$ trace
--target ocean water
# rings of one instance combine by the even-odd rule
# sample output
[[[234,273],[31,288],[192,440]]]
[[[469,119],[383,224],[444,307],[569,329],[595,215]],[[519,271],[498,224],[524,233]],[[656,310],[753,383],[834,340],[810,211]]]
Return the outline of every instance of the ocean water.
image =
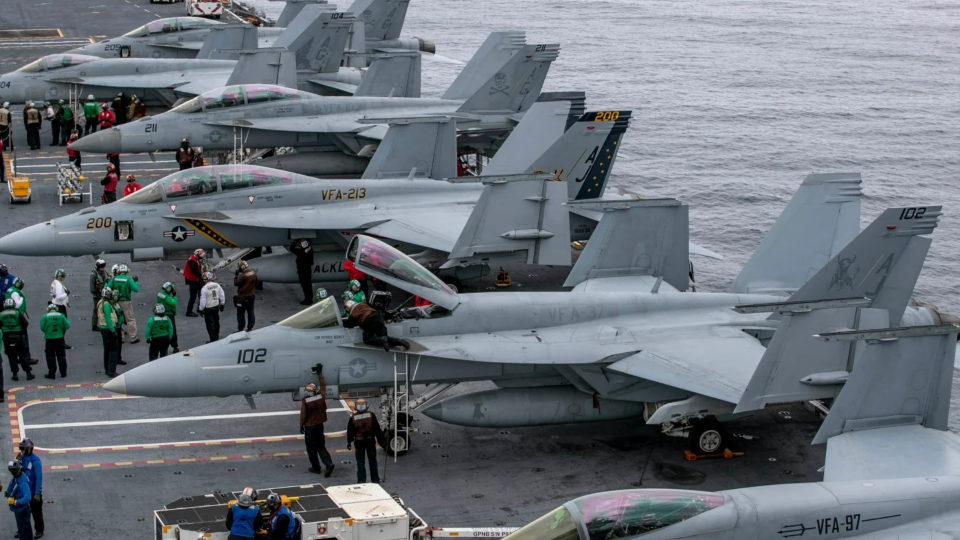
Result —
[[[649,197],[677,197],[690,205],[692,241],[725,255],[725,260],[695,259],[700,290],[723,290],[729,285],[807,173],[857,170],[862,173],[864,192],[862,219],[864,227],[887,206],[943,204],[944,212],[914,296],[960,315],[960,57],[960,3],[951,1],[703,0],[696,2],[668,0],[480,0],[411,0],[403,34],[435,41],[439,58],[423,61],[424,95],[439,96],[491,30],[526,29],[528,43],[561,43],[562,49],[547,78],[545,90],[586,90],[589,109],[632,109],[633,119],[617,160],[609,188],[623,186]],[[252,0],[275,17],[282,3]]]

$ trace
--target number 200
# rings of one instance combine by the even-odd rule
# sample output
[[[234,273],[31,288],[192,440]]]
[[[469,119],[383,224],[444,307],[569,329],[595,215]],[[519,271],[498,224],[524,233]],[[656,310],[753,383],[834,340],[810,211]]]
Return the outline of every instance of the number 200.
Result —
[[[92,218],[88,219],[86,227],[87,229],[91,229],[110,228],[113,224],[112,218],[106,217],[108,218],[98,218],[94,219]]]
[[[594,121],[598,122],[615,121],[619,118],[619,111],[600,111],[602,112],[597,112]]]
[[[246,363],[261,363],[265,362],[265,357],[267,350],[263,348],[259,349],[246,349],[238,351],[237,364]]]

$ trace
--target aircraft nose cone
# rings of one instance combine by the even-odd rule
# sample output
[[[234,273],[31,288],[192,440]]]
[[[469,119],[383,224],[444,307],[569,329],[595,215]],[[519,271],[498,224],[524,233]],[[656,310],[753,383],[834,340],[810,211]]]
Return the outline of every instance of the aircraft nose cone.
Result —
[[[47,256],[55,254],[56,234],[54,223],[50,221],[25,228],[0,238],[0,253],[9,255],[32,256]]]
[[[103,388],[111,392],[135,396],[163,398],[182,397],[192,397],[197,395],[197,372],[195,359],[185,353],[179,353],[153,361],[129,371],[113,379],[105,384]]]
[[[84,136],[71,144],[71,149],[81,152],[101,153],[122,152],[121,141],[121,132],[119,128],[115,127],[107,130],[101,131]]]

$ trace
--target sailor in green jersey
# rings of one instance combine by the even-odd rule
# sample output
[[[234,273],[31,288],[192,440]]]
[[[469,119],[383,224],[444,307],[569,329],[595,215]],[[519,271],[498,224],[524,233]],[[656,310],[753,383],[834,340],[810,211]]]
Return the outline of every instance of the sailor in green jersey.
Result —
[[[173,336],[173,327],[170,320],[165,314],[165,308],[163,304],[157,304],[154,311],[154,315],[148,319],[145,329],[145,334],[146,340],[149,345],[149,362],[156,359],[167,355],[169,343]]]
[[[131,297],[133,293],[139,292],[139,287],[137,278],[128,275],[129,269],[126,264],[119,264],[118,273],[108,282],[106,286],[112,289],[119,297],[117,304],[122,310],[128,336],[131,344],[139,343],[139,340],[136,322],[131,301]]]
[[[3,301],[3,309],[0,313],[0,330],[5,351],[7,355],[14,381],[19,381],[18,374],[21,367],[27,374],[27,381],[35,378],[30,367],[29,356],[24,345],[25,339],[25,330],[28,323],[25,315],[16,309],[14,299],[8,298]]]
[[[113,291],[105,286],[100,293],[101,298],[97,303],[98,323],[101,334],[103,345],[103,364],[105,375],[112,378],[117,376],[116,369],[118,357],[118,318],[111,302],[113,295]]]
[[[62,378],[66,377],[67,371],[64,334],[70,327],[70,323],[66,315],[60,312],[57,306],[51,303],[48,307],[47,312],[41,319],[39,325],[44,335],[46,345],[45,350],[48,372],[44,377],[51,380],[56,378],[56,372],[58,367]]]
[[[170,320],[173,330],[173,335],[170,341],[169,345],[172,349],[173,353],[179,353],[178,341],[178,337],[176,325],[176,317],[178,309],[178,299],[176,296],[176,291],[174,286],[170,281],[163,284],[162,289],[157,296],[157,303],[164,306],[165,314]]]

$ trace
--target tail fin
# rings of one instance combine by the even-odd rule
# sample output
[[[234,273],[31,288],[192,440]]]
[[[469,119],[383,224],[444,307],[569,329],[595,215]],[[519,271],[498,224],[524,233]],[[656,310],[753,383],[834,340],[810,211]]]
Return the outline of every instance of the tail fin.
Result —
[[[419,52],[413,51],[398,51],[374,56],[371,64],[354,93],[354,97],[401,97],[418,98],[421,94],[421,60]]]
[[[520,122],[512,131],[494,157],[483,169],[483,175],[490,176],[516,174],[531,170],[537,158],[547,152],[584,113],[585,94],[581,92],[553,92],[541,94],[537,101],[523,116]]]
[[[825,443],[830,437],[849,432],[905,425],[921,425],[930,429],[947,430],[958,328],[953,324],[863,331],[851,331],[819,334],[818,338],[828,341],[864,342],[851,374],[814,439],[813,444]]]
[[[570,266],[571,260],[569,219],[564,204],[567,200],[564,186],[545,175],[532,177],[523,175],[516,177],[485,178],[485,187],[450,255],[443,268],[482,263],[524,262],[528,264],[559,265]]]
[[[941,214],[941,205],[940,206],[892,208],[885,211],[793,295],[789,299],[794,302],[857,297],[866,297],[872,300],[871,307],[889,310],[891,320],[896,324],[901,318],[911,295],[931,241],[919,236],[932,233]]]
[[[502,31],[491,33],[463,69],[441,98],[452,100],[466,100],[483,87],[485,82],[489,81],[526,43],[525,31]]]
[[[767,405],[819,399],[836,398],[853,367],[854,350],[850,343],[828,342],[814,338],[818,332],[852,329],[867,330],[889,327],[889,313],[884,309],[869,309],[870,300],[865,298],[849,298],[840,300],[816,302],[785,302],[778,304],[744,305],[733,308],[740,313],[754,313],[775,312],[781,314],[781,320],[734,412],[739,413],[762,409]]]
[[[379,120],[370,119],[363,122],[376,123],[389,123],[390,127],[370,161],[362,177],[366,179],[383,178],[405,178],[409,177],[442,179],[456,177],[456,122],[448,117],[423,117],[419,118]]]
[[[258,29],[250,24],[241,24],[237,25],[228,25],[212,27],[196,58],[216,60],[229,59],[237,59],[239,50],[252,50],[258,48]]]
[[[559,56],[559,44],[540,44],[538,45],[525,45],[515,54],[460,107],[459,112],[469,113],[500,112],[516,113],[527,110],[539,96],[550,65]]]
[[[553,174],[556,180],[562,181],[567,185],[569,198],[579,200],[596,199],[601,197],[619,148],[621,139],[629,124],[632,111],[605,111],[601,112],[588,112],[579,118],[552,146],[535,159],[527,170],[513,172],[544,173]]]
[[[355,14],[365,25],[364,32],[367,40],[387,40],[398,39],[401,33],[410,0],[356,0],[347,11]]]
[[[646,200],[570,203],[575,207],[604,213],[589,242],[564,283],[564,287],[574,287],[588,281],[609,278],[624,278],[642,276],[658,277],[679,291],[687,290],[689,283],[689,226],[688,207],[674,199],[650,199]]]
[[[741,271],[730,288],[731,293],[792,293],[798,289],[857,235],[860,225],[861,182],[859,173],[809,174],[789,203]]]
[[[285,5],[281,13],[276,20],[275,26],[279,28],[285,28],[289,27],[302,11],[305,6],[312,4],[328,4],[327,0],[286,0]],[[331,11],[335,10],[336,5],[330,5]]]
[[[353,20],[352,14],[335,11],[336,6],[328,4],[311,4],[303,7],[298,15],[276,39],[273,46],[287,49],[295,54],[297,70],[311,70],[320,64],[318,56],[325,56],[321,59],[326,63],[329,57],[338,68],[343,54],[349,28]]]
[[[270,84],[283,86],[297,89],[297,75],[295,67],[293,54],[285,49],[270,48],[239,52],[239,61],[228,79],[226,86],[241,84]]]

